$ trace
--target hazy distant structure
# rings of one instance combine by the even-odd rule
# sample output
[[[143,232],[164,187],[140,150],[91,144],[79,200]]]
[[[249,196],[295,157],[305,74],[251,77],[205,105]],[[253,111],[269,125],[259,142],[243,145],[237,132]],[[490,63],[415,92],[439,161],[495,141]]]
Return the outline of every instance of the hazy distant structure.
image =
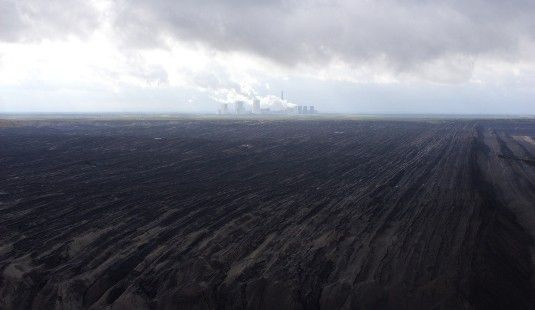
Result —
[[[284,111],[284,113],[289,114],[295,114],[296,112],[296,107],[287,107]]]
[[[254,99],[253,104],[252,112],[255,114],[260,114],[261,112],[260,104],[260,100],[258,99]]]
[[[219,112],[219,114],[228,114],[229,112],[228,108],[228,104],[227,103],[223,103],[220,107]]]
[[[284,91],[281,91],[281,100],[284,101]]]
[[[242,101],[236,101],[235,104],[235,113],[238,114],[243,114],[245,113],[244,102]]]
[[[262,108],[264,109],[260,109],[261,114],[269,114],[270,112],[270,108]]]
[[[293,110],[298,112],[296,113],[298,114],[313,114],[317,113],[314,106],[297,106],[297,110]]]

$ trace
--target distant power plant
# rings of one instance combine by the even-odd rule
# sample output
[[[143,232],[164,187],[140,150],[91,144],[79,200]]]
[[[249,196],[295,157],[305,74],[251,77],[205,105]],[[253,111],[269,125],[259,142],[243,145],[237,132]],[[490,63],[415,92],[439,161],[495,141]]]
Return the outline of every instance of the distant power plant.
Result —
[[[318,113],[314,106],[299,105],[297,106],[288,102],[284,100],[284,92],[281,92],[281,102],[277,103],[279,106],[275,105],[270,107],[266,107],[262,108],[261,105],[260,99],[256,98],[252,99],[252,107],[250,106],[251,102],[247,103],[244,101],[235,101],[233,104],[233,110],[229,109],[229,104],[225,103],[221,104],[218,113],[221,114],[232,114],[232,113],[240,115],[247,114],[308,114],[313,114]],[[272,109],[270,109],[274,107],[276,108],[273,111]]]
[[[301,105],[292,107],[288,107],[282,110],[272,110],[269,108],[262,108],[260,104],[260,100],[254,99],[252,103],[252,109],[247,109],[245,101],[238,101],[234,102],[234,111],[229,110],[229,107],[227,103],[221,104],[218,114],[230,114],[232,113],[240,115],[247,114],[292,114],[305,115],[316,114],[317,112],[314,106],[309,106]]]

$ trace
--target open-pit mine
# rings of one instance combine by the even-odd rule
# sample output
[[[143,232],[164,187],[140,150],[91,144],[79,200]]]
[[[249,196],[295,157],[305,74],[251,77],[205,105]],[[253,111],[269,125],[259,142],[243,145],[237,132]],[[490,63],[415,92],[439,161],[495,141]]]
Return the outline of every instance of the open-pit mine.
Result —
[[[535,120],[526,119],[427,119],[273,118],[269,119],[193,118],[171,119],[3,119],[0,124],[0,309],[503,309],[535,309]]]

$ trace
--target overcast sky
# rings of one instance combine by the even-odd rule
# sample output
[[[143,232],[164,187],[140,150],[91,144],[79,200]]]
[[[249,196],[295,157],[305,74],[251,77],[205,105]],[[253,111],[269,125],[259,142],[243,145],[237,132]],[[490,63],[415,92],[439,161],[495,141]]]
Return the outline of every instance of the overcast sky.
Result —
[[[535,0],[444,1],[422,0],[317,0],[313,1],[195,0],[116,1],[100,0],[0,0],[0,112],[216,112],[221,103],[258,98],[265,107],[277,108],[286,104],[315,105],[319,111],[357,113],[457,113],[480,114],[535,114]],[[279,102],[280,91],[285,90],[288,102]]]

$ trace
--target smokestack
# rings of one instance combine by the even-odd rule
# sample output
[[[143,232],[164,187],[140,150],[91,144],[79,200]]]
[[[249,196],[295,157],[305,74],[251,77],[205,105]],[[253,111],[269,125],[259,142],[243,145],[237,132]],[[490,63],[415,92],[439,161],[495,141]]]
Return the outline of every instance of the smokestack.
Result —
[[[281,100],[284,101],[284,91],[281,91]]]

